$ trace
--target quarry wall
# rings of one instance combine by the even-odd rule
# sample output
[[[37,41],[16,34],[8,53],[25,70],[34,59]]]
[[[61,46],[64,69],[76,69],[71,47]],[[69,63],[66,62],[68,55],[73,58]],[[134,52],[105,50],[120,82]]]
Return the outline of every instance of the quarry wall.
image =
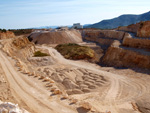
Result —
[[[124,38],[122,45],[124,46],[137,48],[141,48],[150,49],[150,40],[148,39],[142,39],[128,38]]]
[[[110,46],[114,41],[115,40],[123,40],[124,37],[128,37],[129,35],[130,34],[121,31],[109,30],[84,30],[82,31],[83,39],[87,39],[85,40],[96,42],[100,44],[101,45]]]
[[[125,32],[112,30],[83,30],[83,32],[82,32],[85,37],[96,38],[94,37],[99,38],[110,38],[115,39],[122,40],[125,34]]]
[[[137,33],[137,32],[140,27],[140,23],[136,23],[138,24],[132,24],[128,26],[122,26],[117,28],[116,30],[129,32],[136,33]]]
[[[133,67],[146,68],[150,69],[150,56],[148,56],[141,54],[140,53],[128,50],[117,47],[109,47],[105,55],[104,56],[102,61],[103,63],[104,64],[108,66],[121,67]]]
[[[93,37],[95,38],[86,37],[83,39],[87,39],[85,40],[96,42],[100,44],[100,45],[104,45],[109,46],[113,43],[114,39],[104,38],[99,38]]]
[[[141,24],[139,25],[141,25],[137,32],[137,36],[140,37],[146,38],[150,38],[150,21],[144,21],[146,22],[141,22]]]

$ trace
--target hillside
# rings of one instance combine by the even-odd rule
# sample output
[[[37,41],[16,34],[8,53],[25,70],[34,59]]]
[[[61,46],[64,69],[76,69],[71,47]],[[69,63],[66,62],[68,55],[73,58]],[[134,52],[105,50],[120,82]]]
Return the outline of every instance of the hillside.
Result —
[[[29,37],[28,38],[28,39],[36,44],[56,44],[71,43],[80,43],[82,42],[82,38],[80,32],[76,30],[63,30],[59,29],[61,30],[44,31],[39,32],[35,32],[31,33]]]
[[[128,25],[137,23],[137,22],[150,20],[150,11],[148,12],[143,14],[137,15],[132,14],[134,15],[131,14],[127,15],[122,15],[118,17],[112,19],[104,20],[101,21],[97,23],[93,24],[89,26],[86,27],[90,28],[94,28],[107,29],[111,29],[116,28],[120,26],[128,26]]]

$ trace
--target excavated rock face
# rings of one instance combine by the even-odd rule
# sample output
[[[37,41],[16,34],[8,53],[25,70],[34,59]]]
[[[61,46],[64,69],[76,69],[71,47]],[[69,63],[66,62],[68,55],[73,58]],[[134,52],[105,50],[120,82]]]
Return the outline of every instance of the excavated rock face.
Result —
[[[0,40],[3,39],[14,38],[15,36],[13,32],[7,31],[5,32],[0,32]]]
[[[23,72],[23,70],[27,72],[28,71],[30,70],[31,71],[33,70],[31,64],[29,60],[28,62],[28,58],[32,57],[34,55],[35,49],[35,45],[28,40],[28,38],[20,36],[20,37],[13,38],[4,40],[1,41],[2,47],[1,47],[4,52],[9,56],[16,60],[16,67],[17,65],[20,71],[22,70]]]
[[[115,41],[113,40],[123,40],[123,39],[127,33],[121,31],[109,30],[83,30],[82,32],[81,30],[84,39],[90,41],[96,42],[100,44],[100,45],[109,46]]]
[[[130,32],[137,33],[137,32],[140,27],[140,23],[136,23],[138,24],[132,24],[128,26],[126,26],[118,27],[116,30]]]
[[[115,39],[122,40],[125,34],[124,32],[111,30],[85,30],[84,33],[85,37],[96,38],[110,38]]]
[[[138,37],[146,38],[150,38],[150,29],[149,31],[150,27],[150,21],[144,21],[146,22],[141,22],[127,26],[119,27],[115,30],[118,30],[123,31],[136,33]]]
[[[10,56],[17,56],[19,58],[24,58],[26,59],[28,57],[33,56],[33,52],[35,51],[34,48],[35,50],[34,44],[29,41],[26,37],[16,37],[18,38],[9,39],[2,42],[3,47],[2,49]]]
[[[138,29],[137,36],[140,37],[146,38],[150,38],[150,21],[144,21],[146,22],[141,22],[140,24],[140,28]]]
[[[150,49],[150,40],[144,38],[144,39],[139,38],[141,39],[129,38],[124,38],[122,45],[125,46],[129,47],[138,48],[136,49],[141,48]]]
[[[150,56],[144,55],[145,54],[140,54],[140,53],[129,50],[127,50],[122,48],[116,47],[109,47],[109,48],[106,53],[103,59],[103,62],[105,65],[119,67],[133,67],[146,68],[150,69]]]
[[[75,30],[60,30],[58,31],[47,31],[37,32],[33,33],[28,37],[30,41],[34,42],[36,44],[56,44],[71,43],[81,43],[82,41],[82,37],[79,31]]]

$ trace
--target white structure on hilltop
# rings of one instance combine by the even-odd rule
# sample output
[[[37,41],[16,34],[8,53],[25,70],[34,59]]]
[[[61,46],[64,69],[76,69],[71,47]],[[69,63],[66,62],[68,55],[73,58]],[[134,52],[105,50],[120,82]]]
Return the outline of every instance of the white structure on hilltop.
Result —
[[[83,28],[82,24],[81,26],[80,23],[76,23],[74,24],[73,24],[72,28],[77,29]]]

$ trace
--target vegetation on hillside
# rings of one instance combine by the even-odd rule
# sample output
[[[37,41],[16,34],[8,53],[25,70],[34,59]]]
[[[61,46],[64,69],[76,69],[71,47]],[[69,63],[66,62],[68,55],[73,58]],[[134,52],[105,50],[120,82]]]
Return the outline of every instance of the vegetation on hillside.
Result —
[[[4,29],[0,29],[0,32],[6,32],[8,30]]]
[[[32,29],[13,29],[8,31],[12,31],[16,36],[22,35],[29,34],[32,32]]]
[[[141,21],[146,21],[150,20],[150,12],[148,12],[138,15],[130,15],[132,14],[128,15],[122,15],[118,17],[112,19],[104,20],[94,24],[92,24],[88,26],[85,27],[87,28],[92,28],[107,29],[111,29],[118,28],[120,26],[128,26],[128,25],[137,23]]]
[[[39,57],[50,56],[46,53],[42,53],[41,51],[37,51],[34,53],[34,57]]]
[[[144,22],[142,20],[140,23],[140,28],[141,30],[144,25]]]
[[[67,44],[61,44],[56,46],[55,49],[62,54],[65,58],[70,59],[77,60],[82,59],[86,59],[86,60],[94,58],[95,53],[94,52],[91,48],[85,46],[81,46],[77,44],[71,43]]]

